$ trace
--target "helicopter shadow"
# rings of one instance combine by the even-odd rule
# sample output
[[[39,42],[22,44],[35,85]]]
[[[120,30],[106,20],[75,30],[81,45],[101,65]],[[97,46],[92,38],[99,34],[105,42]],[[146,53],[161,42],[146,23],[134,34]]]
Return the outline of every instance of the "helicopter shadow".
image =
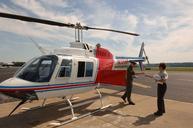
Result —
[[[0,119],[0,128],[21,128],[30,128],[35,127],[39,125],[43,124],[47,122],[53,121],[57,121],[58,118],[64,118],[71,119],[71,113],[70,109],[64,110],[60,110],[69,106],[68,105],[68,104],[63,101],[61,101],[57,102],[48,104],[44,107],[41,108],[29,110],[14,114],[14,115],[2,117]],[[86,102],[87,103],[75,108],[74,109],[75,114],[80,115],[87,113],[90,110],[86,108],[94,103],[96,98],[97,97],[93,97],[91,98],[75,102],[73,102],[74,105],[77,104],[84,102]],[[94,101],[88,102],[86,101],[92,100]]]
[[[115,106],[111,107],[105,111],[103,111],[99,113],[94,114],[94,116],[102,116],[107,114],[111,114],[116,116],[127,117],[136,117],[137,119],[136,121],[132,123],[134,126],[148,125],[152,123],[150,122],[152,122],[157,118],[159,117],[154,115],[155,114],[150,114],[144,117],[140,116],[127,114],[127,115],[116,112],[115,110],[118,109],[126,107],[128,107],[128,104],[124,104],[123,102],[119,102],[119,104]]]
[[[137,116],[138,120],[137,120],[132,124],[136,126],[144,125],[148,125],[152,122],[157,118],[159,117],[157,116],[154,115],[154,114],[150,114],[144,117]]]
[[[157,118],[159,117],[157,116],[156,116],[153,114],[152,113],[144,117],[135,115],[128,115],[130,114],[124,115],[114,111],[115,110],[121,108],[123,108],[129,105],[122,103],[124,102],[119,102],[119,104],[115,106],[112,107],[106,111],[94,114],[96,115],[94,116],[102,116],[106,114],[112,114],[117,116],[126,117],[135,117],[138,119],[133,123],[131,123],[135,126],[145,125],[149,125],[152,122]],[[121,98],[120,97],[121,96],[120,93],[121,92],[125,90],[122,90],[111,94],[110,94],[102,92],[101,94],[105,96],[108,95],[115,97]],[[119,99],[121,100],[123,99]]]
[[[13,115],[9,117],[8,116],[0,118],[0,128],[22,128],[20,127],[30,128],[35,127],[44,123],[52,121],[61,122],[61,123],[66,121],[70,119],[71,117],[71,113],[70,109],[66,110],[58,111],[61,109],[68,107],[68,104],[63,101],[59,101],[57,102],[48,104],[44,107],[38,109],[34,109],[21,112]],[[115,110],[120,109],[128,106],[129,105],[122,102],[120,102],[116,105],[114,105],[104,110],[91,114],[94,116],[103,116],[107,114],[111,114],[116,116],[129,117],[127,116],[133,117],[137,117],[138,119],[137,121],[132,124],[136,126],[142,125],[149,124],[151,124],[149,123],[157,118],[152,114],[145,117],[143,117],[132,115],[123,115],[115,111]],[[95,102],[98,98],[98,96],[97,96],[86,99],[74,102],[73,101],[73,105],[78,104],[84,102],[87,102],[86,104],[82,105],[83,106],[75,107],[74,110],[75,114],[78,115],[82,115],[88,113],[93,112],[97,109],[88,109],[89,106]],[[116,93],[110,94],[113,96],[118,96],[119,92],[114,92]],[[108,96],[109,94],[102,93],[104,97]],[[93,102],[88,102],[90,100]],[[47,125],[49,124],[44,124]]]

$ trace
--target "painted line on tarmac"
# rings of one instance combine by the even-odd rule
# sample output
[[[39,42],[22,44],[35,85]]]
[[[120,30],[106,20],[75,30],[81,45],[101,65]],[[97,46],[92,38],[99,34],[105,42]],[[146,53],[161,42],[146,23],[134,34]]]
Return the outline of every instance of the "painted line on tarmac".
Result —
[[[134,85],[139,87],[146,88],[151,88],[151,86],[147,86],[147,85],[135,82],[133,82]]]
[[[180,81],[193,82],[193,80],[187,79],[177,79]]]

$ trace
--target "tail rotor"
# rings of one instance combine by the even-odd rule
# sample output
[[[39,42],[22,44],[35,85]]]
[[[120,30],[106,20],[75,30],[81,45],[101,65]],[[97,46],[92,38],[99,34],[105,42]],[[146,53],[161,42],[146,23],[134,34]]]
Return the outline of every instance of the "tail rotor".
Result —
[[[144,41],[141,46],[141,48],[139,54],[139,58],[144,58],[146,61],[147,59],[147,61],[149,65],[149,60],[146,54],[144,47]],[[139,61],[139,65],[142,72],[144,69],[143,61]],[[143,56],[144,53],[144,57]]]

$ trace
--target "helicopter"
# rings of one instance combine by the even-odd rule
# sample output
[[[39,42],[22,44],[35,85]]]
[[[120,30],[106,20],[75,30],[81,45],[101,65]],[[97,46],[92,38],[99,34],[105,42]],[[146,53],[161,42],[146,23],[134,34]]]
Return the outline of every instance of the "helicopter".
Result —
[[[149,62],[144,49],[144,43],[142,43],[140,51],[138,57],[128,57],[114,56],[108,49],[104,48],[99,44],[95,46],[87,43],[82,42],[82,30],[90,30],[107,31],[130,35],[135,36],[139,36],[139,34],[135,33],[121,31],[112,29],[102,28],[95,27],[83,26],[79,23],[73,24],[69,23],[65,23],[54,21],[42,19],[19,15],[7,13],[0,12],[0,17],[24,21],[28,22],[32,22],[49,25],[62,27],[66,27],[70,28],[75,29],[75,42],[70,42],[70,47],[58,48],[53,50],[52,54],[45,54],[34,58],[27,62],[17,71],[13,77],[6,80],[0,83],[0,93],[10,96],[18,99],[22,101],[13,109],[9,115],[10,116],[16,109],[27,101],[30,101],[44,99],[42,105],[44,104],[46,99],[56,97],[65,98],[69,105],[71,110],[73,120],[77,118],[74,113],[73,105],[70,98],[66,97],[96,89],[101,101],[101,108],[104,107],[102,103],[102,96],[98,88],[103,84],[122,86],[126,86],[125,77],[127,68],[131,62],[139,62],[140,69],[143,70],[143,66],[142,62],[147,61]]]

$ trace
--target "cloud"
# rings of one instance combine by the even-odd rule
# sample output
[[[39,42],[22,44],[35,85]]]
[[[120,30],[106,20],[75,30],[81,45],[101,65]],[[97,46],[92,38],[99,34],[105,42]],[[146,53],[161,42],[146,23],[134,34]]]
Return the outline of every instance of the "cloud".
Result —
[[[147,4],[143,5],[139,3],[136,9],[130,6],[124,5],[124,9],[118,9],[115,2],[104,1],[96,2],[95,0],[73,1],[66,1],[62,0],[52,1],[41,0],[37,1],[31,0],[25,0],[17,1],[11,0],[9,4],[5,2],[0,3],[0,11],[7,12],[48,19],[68,23],[74,23],[79,22],[83,25],[87,25],[93,27],[99,27],[110,28],[124,31],[137,32],[142,35],[138,37],[129,36],[116,33],[90,30],[84,32],[84,40],[93,44],[100,43],[117,55],[132,56],[138,55],[138,51],[140,47],[141,42],[145,41],[146,45],[146,49],[149,57],[152,62],[167,61],[171,62],[178,61],[192,61],[193,45],[193,39],[192,35],[193,31],[193,23],[192,10],[193,2],[189,0],[179,1],[181,0],[167,0],[159,1],[147,0]],[[28,23],[20,21],[4,19],[0,19],[0,30],[17,34],[19,36],[24,36],[29,35],[33,38],[38,39],[41,41],[60,42],[68,43],[69,42],[74,41],[74,30],[72,29],[56,27],[51,27],[51,26],[32,23]],[[53,46],[57,46],[61,47],[61,44],[55,42]],[[137,13],[132,13],[134,9]],[[46,46],[46,42],[41,44]],[[137,4],[131,4],[134,6]]]
[[[144,33],[143,38],[146,42],[146,47],[149,57],[152,62],[157,62],[161,61],[168,62],[174,62],[193,61],[192,57],[191,57],[193,53],[193,36],[192,38],[193,30],[193,18],[191,13],[193,10],[192,6],[193,2],[186,0],[182,2],[183,1],[173,0],[165,0],[160,2],[158,1],[153,1],[153,3],[159,5],[161,10],[158,9],[155,14],[156,15],[147,14],[143,14],[142,19],[143,28],[140,30]]]
[[[90,1],[86,1],[87,7],[91,7],[92,8],[92,12],[91,16],[89,16],[87,20],[84,21],[91,21],[92,24],[91,25],[98,27],[108,28],[120,30],[124,31],[135,32],[139,21],[138,17],[133,14],[129,13],[129,11],[127,10],[122,11],[124,12],[115,9],[110,5],[108,3],[102,2]],[[132,44],[134,40],[135,37],[129,35],[125,35],[117,33],[110,32],[96,31],[89,31],[87,35],[88,35],[88,39],[96,38],[95,39],[95,40],[99,40],[100,39],[102,41],[103,46],[108,48],[116,55],[123,55],[127,56],[131,55],[136,55],[136,48],[132,46]],[[105,42],[107,43],[103,43],[103,42]]]
[[[30,35],[31,37],[38,38],[56,40],[64,40],[64,37],[67,41],[74,40],[74,34],[73,30],[68,29],[64,28],[54,27],[46,25],[38,24],[34,23],[30,23],[14,20],[6,19],[2,19],[0,22],[0,24],[3,24],[0,27],[1,30],[4,31],[15,33],[22,36]],[[81,19],[74,15],[65,16],[60,14],[57,14],[56,12],[48,10],[38,1],[28,0],[23,0],[21,1],[12,1],[14,5],[16,5],[19,7],[24,8],[35,15],[37,17],[48,19],[51,19],[55,21],[60,21],[68,23],[75,23]],[[0,9],[3,12],[7,12],[11,13],[20,14],[28,16],[29,15],[28,12],[24,11],[19,11],[19,13],[15,10],[9,7],[7,6],[9,5],[2,4],[3,8]],[[51,4],[51,2],[48,3]],[[25,33],[24,31],[25,29]]]
[[[78,17],[75,15],[73,15],[73,12],[70,13],[66,15],[65,13],[55,10],[53,10],[49,8],[46,7],[51,5],[52,4],[53,4],[52,6],[58,5],[56,6],[58,7],[62,7],[64,8],[70,5],[67,2],[63,1],[60,0],[56,2],[51,2],[50,0],[47,4],[47,1],[41,1],[45,3],[43,5],[40,1],[28,0],[22,0],[20,1],[12,1],[14,4],[26,9],[27,10],[28,10],[34,14],[35,15],[39,17],[39,18],[48,19],[61,22],[70,23],[83,22],[80,17]],[[78,15],[81,16],[81,15],[82,14]]]
[[[153,28],[157,27],[155,28],[161,28],[168,29],[168,18],[164,16],[156,16],[158,17],[153,17],[147,18],[149,17],[144,17],[144,21],[143,22],[145,23],[143,24],[152,28],[155,27]]]
[[[148,44],[148,53],[150,53],[150,58],[154,58],[153,62],[161,61],[168,62],[176,62],[189,61],[193,61],[192,57],[191,57],[193,54],[193,43],[192,38],[193,28],[186,27],[184,28],[179,28],[175,30],[169,32],[169,34],[165,37],[155,43],[155,41],[152,41],[152,42]]]

